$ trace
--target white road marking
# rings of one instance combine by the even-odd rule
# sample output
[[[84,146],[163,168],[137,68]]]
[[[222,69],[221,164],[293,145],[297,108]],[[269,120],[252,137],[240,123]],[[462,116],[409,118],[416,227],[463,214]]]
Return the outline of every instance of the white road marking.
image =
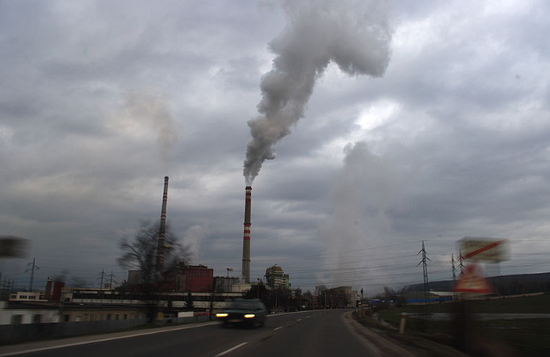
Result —
[[[214,356],[216,357],[220,357],[225,355],[247,344],[247,342],[245,342],[231,348],[216,355]]]
[[[297,319],[297,321],[302,321],[302,319]]]
[[[283,328],[283,326],[280,326],[276,328],[273,330],[276,331]]]

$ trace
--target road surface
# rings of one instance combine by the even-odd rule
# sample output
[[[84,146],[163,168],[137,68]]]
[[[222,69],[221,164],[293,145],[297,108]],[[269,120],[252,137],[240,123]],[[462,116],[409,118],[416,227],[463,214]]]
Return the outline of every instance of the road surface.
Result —
[[[319,310],[304,312],[269,316],[265,327],[256,329],[244,328],[222,328],[216,323],[207,323],[195,326],[182,326],[170,331],[162,330],[148,330],[136,336],[102,335],[98,342],[80,341],[76,346],[67,340],[59,340],[52,346],[30,352],[16,353],[6,348],[0,349],[0,356],[15,355],[23,357],[99,357],[220,357],[224,356],[231,357],[325,357],[342,356],[350,357],[359,356],[364,357],[377,356],[365,341],[353,333],[344,319],[345,310]]]

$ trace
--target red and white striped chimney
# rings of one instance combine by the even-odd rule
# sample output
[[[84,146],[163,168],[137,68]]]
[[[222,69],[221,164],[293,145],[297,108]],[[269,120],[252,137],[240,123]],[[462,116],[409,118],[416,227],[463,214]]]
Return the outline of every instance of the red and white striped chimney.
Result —
[[[250,283],[250,238],[251,216],[251,196],[252,186],[246,186],[245,206],[244,225],[243,248],[242,271],[242,276],[245,283]]]

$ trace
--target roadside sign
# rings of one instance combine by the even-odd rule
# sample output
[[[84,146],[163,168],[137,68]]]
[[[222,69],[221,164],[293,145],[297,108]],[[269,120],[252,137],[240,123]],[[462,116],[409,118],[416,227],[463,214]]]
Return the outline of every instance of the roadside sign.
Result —
[[[22,238],[14,236],[0,236],[0,258],[5,257],[15,258],[19,258],[26,257],[29,249],[29,240]]]
[[[479,265],[475,264],[470,264],[465,267],[464,274],[456,283],[453,289],[454,292],[468,293],[489,294],[494,293],[494,289],[488,279],[484,277],[484,276]]]
[[[494,262],[498,262],[509,259],[508,247],[507,240],[495,238],[477,237],[465,237],[459,241],[459,246],[462,253],[462,258],[465,260],[470,259],[478,261]]]

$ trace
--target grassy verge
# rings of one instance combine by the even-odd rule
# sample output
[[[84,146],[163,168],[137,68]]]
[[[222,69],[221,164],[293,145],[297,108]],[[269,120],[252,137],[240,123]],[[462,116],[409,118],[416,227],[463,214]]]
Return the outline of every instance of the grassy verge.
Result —
[[[521,352],[521,355],[530,356],[550,356],[550,319],[528,319],[524,318],[491,320],[475,320],[476,313],[488,314],[493,313],[543,313],[550,314],[550,295],[537,296],[507,299],[476,301],[468,301],[467,308],[469,321],[461,326],[455,321],[450,321],[416,318],[412,316],[407,317],[407,334],[416,334],[443,343],[453,344],[457,341],[455,337],[460,334],[469,335],[468,339],[475,339],[478,344],[495,344]],[[407,306],[400,308],[392,308],[378,312],[379,316],[385,321],[398,329],[401,318],[401,313],[405,312],[409,314],[436,313],[454,313],[458,305],[453,303],[422,306]]]
[[[550,320],[546,319],[516,319],[514,320],[501,320],[479,321],[479,331],[485,336],[490,339],[507,345],[530,356],[550,356]]]

